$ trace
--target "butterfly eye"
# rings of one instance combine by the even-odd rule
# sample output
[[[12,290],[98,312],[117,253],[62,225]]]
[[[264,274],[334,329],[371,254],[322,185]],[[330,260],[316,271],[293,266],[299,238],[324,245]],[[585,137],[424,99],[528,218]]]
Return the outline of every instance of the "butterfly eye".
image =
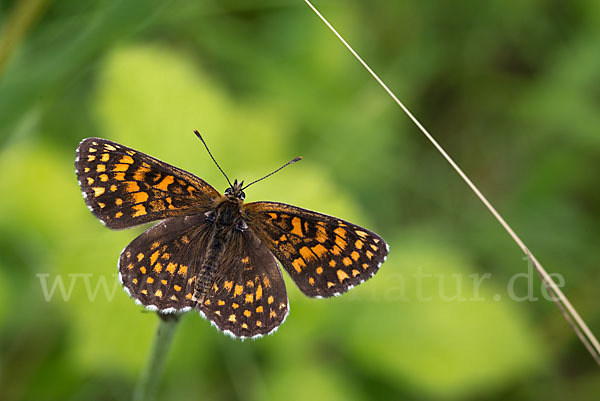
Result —
[[[205,215],[208,221],[215,221],[215,215],[214,211],[209,211],[205,213]]]
[[[225,195],[231,195],[231,188],[228,188],[224,191]]]
[[[239,199],[240,198],[242,200],[246,199],[245,198],[245,193],[242,191],[240,191]]]

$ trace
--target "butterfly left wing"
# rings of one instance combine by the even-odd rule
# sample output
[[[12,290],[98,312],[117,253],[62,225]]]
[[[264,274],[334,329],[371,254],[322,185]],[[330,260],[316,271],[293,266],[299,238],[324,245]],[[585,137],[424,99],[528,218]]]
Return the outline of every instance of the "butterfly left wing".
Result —
[[[385,241],[378,235],[362,227],[334,217],[282,203],[270,202],[254,202],[243,205],[243,215],[248,225],[277,258],[303,293],[312,297],[328,297],[340,294],[361,283],[375,274],[387,256],[389,248]]]
[[[209,184],[192,174],[138,151],[102,138],[87,138],[81,142],[77,150],[76,171],[83,195],[88,206],[95,216],[110,228],[117,229],[125,228],[169,217],[199,213],[208,209],[212,204],[213,200],[221,195]]]
[[[258,337],[274,332],[285,319],[289,311],[288,300],[284,281],[276,260],[272,253],[265,247],[252,231],[247,229],[243,231],[235,231],[232,238],[217,265],[215,277],[207,292],[200,297],[198,307],[205,317],[220,330],[235,337],[247,338],[252,337]]]

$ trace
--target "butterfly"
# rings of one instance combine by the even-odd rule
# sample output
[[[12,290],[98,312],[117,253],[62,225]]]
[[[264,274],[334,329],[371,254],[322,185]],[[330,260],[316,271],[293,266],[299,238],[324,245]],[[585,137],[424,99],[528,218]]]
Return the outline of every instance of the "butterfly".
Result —
[[[341,294],[374,275],[387,257],[389,247],[381,237],[373,232],[338,218],[278,202],[258,202],[244,203],[246,188],[301,158],[296,158],[266,176],[247,185],[236,180],[232,183],[216,161],[198,131],[194,131],[229,184],[223,194],[201,179],[190,173],[123,145],[101,138],[85,138],[78,147],[75,165],[79,184],[88,207],[101,222],[111,229],[123,229],[154,221],[162,220],[144,232],[123,249],[118,260],[119,279],[125,290],[138,304],[163,314],[184,312],[195,309],[221,331],[234,337],[253,338],[272,333],[283,323],[289,312],[288,298],[279,262],[302,292],[309,297],[329,297]]]

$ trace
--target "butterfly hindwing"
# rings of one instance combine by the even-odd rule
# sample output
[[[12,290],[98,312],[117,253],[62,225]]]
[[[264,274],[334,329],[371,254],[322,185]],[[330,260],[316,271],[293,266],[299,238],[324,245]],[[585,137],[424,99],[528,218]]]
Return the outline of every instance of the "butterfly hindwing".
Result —
[[[192,216],[182,216],[170,218],[150,228],[135,239],[122,251],[119,261],[119,277],[126,291],[139,303],[150,309],[166,312],[184,311],[193,308],[196,304],[193,296],[196,283],[199,279],[199,268],[202,264],[208,244],[210,228],[206,221],[205,216],[201,214]]]
[[[218,329],[234,336],[243,338],[260,336],[271,333],[284,321],[289,309],[285,285],[281,272],[273,255],[260,241],[251,230],[234,232],[235,238],[231,240],[217,267],[215,279],[211,287],[200,301],[199,307],[204,316],[212,322]]]
[[[138,151],[101,138],[87,138],[81,142],[77,150],[76,171],[83,195],[90,210],[108,227],[117,229],[125,228],[168,217],[183,215],[205,210],[219,194],[214,188],[199,178],[191,174]]]
[[[312,297],[327,297],[340,294],[374,275],[388,255],[388,246],[380,236],[364,228],[334,217],[281,203],[271,202],[255,202],[242,206],[249,225],[277,258],[303,293]]]

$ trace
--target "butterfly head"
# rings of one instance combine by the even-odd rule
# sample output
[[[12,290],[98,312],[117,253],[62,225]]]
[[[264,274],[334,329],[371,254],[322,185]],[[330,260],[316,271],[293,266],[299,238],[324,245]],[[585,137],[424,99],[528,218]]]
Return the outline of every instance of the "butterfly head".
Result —
[[[239,182],[236,179],[231,187],[230,187],[225,190],[225,194],[226,196],[236,198],[243,201],[245,198],[245,194],[243,191],[243,181]]]

